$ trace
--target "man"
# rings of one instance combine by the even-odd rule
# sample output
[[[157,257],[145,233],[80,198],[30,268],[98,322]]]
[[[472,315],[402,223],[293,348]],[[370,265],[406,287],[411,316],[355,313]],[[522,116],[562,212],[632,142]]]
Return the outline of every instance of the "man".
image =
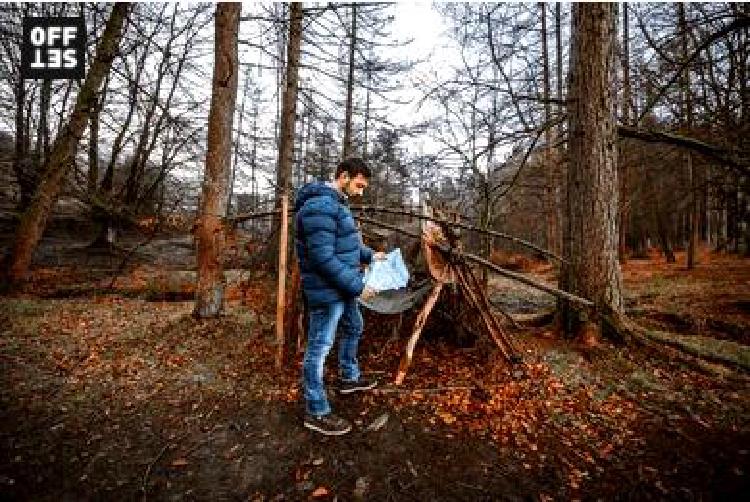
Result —
[[[303,362],[303,388],[306,407],[304,427],[328,435],[340,435],[351,431],[351,424],[346,420],[333,414],[327,396],[323,380],[325,360],[334,342],[336,331],[340,329],[338,352],[339,376],[339,392],[345,394],[373,389],[378,383],[361,376],[357,359],[358,344],[363,331],[363,321],[357,299],[361,294],[365,299],[374,293],[364,288],[361,264],[371,264],[373,259],[385,259],[385,253],[376,253],[364,244],[348,205],[348,195],[362,195],[371,174],[363,159],[351,158],[343,161],[338,165],[333,182],[313,182],[299,189],[295,203],[296,221],[296,248],[309,315],[308,339]]]

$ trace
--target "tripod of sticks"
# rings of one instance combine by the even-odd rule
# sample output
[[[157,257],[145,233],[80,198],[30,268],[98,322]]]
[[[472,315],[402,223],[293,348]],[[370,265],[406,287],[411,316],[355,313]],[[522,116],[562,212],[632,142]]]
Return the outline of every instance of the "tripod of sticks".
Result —
[[[407,342],[405,351],[400,361],[395,380],[396,385],[402,384],[412,360],[415,347],[430,314],[437,302],[441,292],[446,284],[454,283],[458,285],[459,297],[465,305],[459,306],[468,308],[479,315],[485,332],[494,342],[503,357],[510,365],[522,364],[520,353],[510,337],[502,328],[496,317],[481,285],[462,253],[458,235],[446,224],[437,224],[430,222],[425,227],[421,237],[423,250],[434,284],[433,288],[417,316],[413,330]]]

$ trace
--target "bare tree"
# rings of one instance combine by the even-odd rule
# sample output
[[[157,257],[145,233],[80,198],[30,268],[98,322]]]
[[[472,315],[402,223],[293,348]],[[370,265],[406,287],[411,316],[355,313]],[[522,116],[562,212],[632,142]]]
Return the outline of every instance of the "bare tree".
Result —
[[[300,3],[291,3],[289,10],[289,35],[288,39],[286,73],[284,81],[284,89],[281,116],[280,138],[277,165],[277,188],[279,194],[288,194],[289,185],[291,178],[293,159],[294,135],[296,119],[296,110],[302,31],[302,8]]]
[[[221,3],[216,6],[214,68],[211,105],[209,115],[207,151],[202,196],[196,230],[198,277],[196,288],[196,300],[193,315],[200,318],[217,317],[222,312],[224,293],[224,280],[222,260],[224,233],[222,218],[226,213],[227,199],[231,165],[232,126],[237,92],[239,67],[238,62],[238,37],[241,3]]]
[[[66,125],[60,132],[45,163],[44,172],[31,204],[22,217],[17,230],[9,266],[9,277],[11,282],[18,282],[24,278],[32,261],[32,255],[42,235],[52,207],[58,196],[62,181],[71,168],[80,138],[87,124],[91,110],[97,98],[98,92],[109,70],[118,48],[122,33],[122,28],[131,4],[127,3],[118,3],[113,7],[103,35],[98,44],[95,58],[78,95],[75,107]]]
[[[563,268],[560,288],[594,301],[600,310],[619,316],[624,313],[620,266],[617,258],[618,196],[616,157],[615,99],[613,94],[615,26],[616,4],[580,3],[573,6],[568,102],[569,146],[570,163],[567,178],[567,223],[564,234],[564,258],[568,262]],[[597,333],[592,321],[573,311],[570,305],[564,303],[561,315],[567,334]]]

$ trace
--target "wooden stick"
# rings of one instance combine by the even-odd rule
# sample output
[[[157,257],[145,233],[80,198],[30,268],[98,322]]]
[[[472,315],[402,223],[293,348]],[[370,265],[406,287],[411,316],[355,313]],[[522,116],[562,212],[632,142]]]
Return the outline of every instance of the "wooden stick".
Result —
[[[395,381],[395,385],[402,385],[407,370],[410,365],[412,358],[414,349],[429,315],[438,298],[443,286],[443,283],[437,283],[434,287],[417,317],[412,335],[408,341],[405,352],[400,362]]]
[[[281,224],[279,254],[278,279],[277,304],[276,327],[276,333],[277,351],[275,364],[277,369],[281,368],[283,360],[284,338],[284,315],[286,303],[285,302],[285,286],[287,263],[288,231],[288,196],[286,193],[281,195],[282,202],[281,217]]]
[[[478,388],[475,386],[443,386],[445,387],[425,388],[408,389],[406,388],[387,388],[377,387],[370,392],[381,394],[388,394],[393,393],[397,394],[408,393],[424,393],[429,394],[433,393],[446,392],[461,390],[472,390]]]
[[[480,285],[479,281],[472,271],[470,267],[465,266],[465,272],[473,287],[476,295],[491,319],[495,328],[507,346],[509,347],[511,355],[519,355],[519,352],[512,340],[504,331],[497,320],[490,303],[483,289]]]
[[[479,233],[481,233],[508,240],[533,250],[546,256],[554,259],[562,263],[566,263],[566,260],[559,256],[532,243],[508,234],[488,229],[484,229],[454,221],[450,221],[428,215],[423,215],[409,211],[373,206],[354,206],[350,209],[361,211],[370,211],[409,216],[438,223]]]
[[[458,254],[469,260],[484,266],[501,275],[561,298],[590,307],[594,306],[593,302],[589,300],[531,279],[523,275],[503,268],[485,259],[466,252],[459,252],[447,246],[439,243],[435,246],[443,252],[451,254]],[[369,218],[361,216],[357,216],[361,221],[399,232],[403,234],[417,239],[421,239],[420,235],[403,229],[397,226],[388,224]]]
[[[506,345],[496,330],[490,318],[492,312],[487,312],[481,305],[475,294],[462,270],[460,264],[456,269],[460,286],[464,295],[472,306],[478,311],[485,325],[488,332],[505,359],[510,362],[512,354],[508,351]]]

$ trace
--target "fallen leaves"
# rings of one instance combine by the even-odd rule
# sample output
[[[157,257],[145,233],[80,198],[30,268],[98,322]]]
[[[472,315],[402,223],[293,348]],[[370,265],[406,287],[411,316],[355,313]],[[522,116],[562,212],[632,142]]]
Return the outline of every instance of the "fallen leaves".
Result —
[[[320,486],[314,490],[311,495],[314,498],[318,498],[328,496],[330,493],[328,489],[324,486]]]

